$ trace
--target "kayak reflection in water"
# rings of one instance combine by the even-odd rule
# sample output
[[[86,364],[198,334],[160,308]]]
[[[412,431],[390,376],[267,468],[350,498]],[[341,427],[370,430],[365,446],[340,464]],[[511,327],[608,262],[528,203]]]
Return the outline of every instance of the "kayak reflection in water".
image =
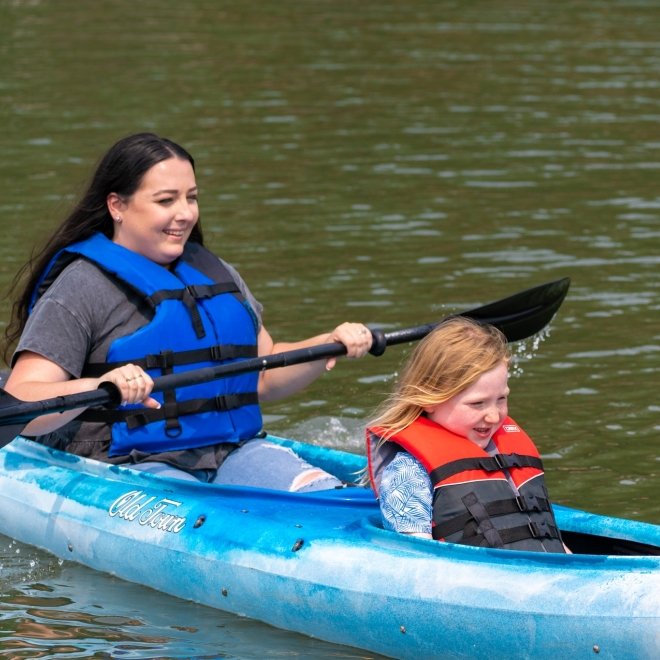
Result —
[[[14,282],[15,301],[11,321],[5,333],[5,358],[12,358],[6,390],[20,399],[34,401],[93,390],[103,383],[112,383],[121,393],[122,405],[115,410],[82,409],[40,416],[28,424],[23,435],[82,456],[191,480],[259,486],[295,491],[332,488],[340,483],[335,477],[303,461],[290,450],[259,439],[262,425],[260,402],[280,399],[299,391],[335,365],[336,358],[257,373],[252,372],[161,393],[152,392],[153,377],[332,342],[344,343],[348,358],[362,357],[373,343],[370,331],[360,323],[342,323],[334,331],[294,343],[275,343],[262,323],[262,308],[233,267],[204,248],[193,157],[177,143],[145,132],[121,139],[102,158],[84,195],[39,253],[22,268]]]
[[[539,453],[531,439],[508,414],[508,369],[510,354],[505,336],[492,326],[457,317],[443,322],[415,348],[394,391],[381,407],[367,429],[367,443],[369,479],[379,498],[384,527],[400,533],[470,545],[547,552],[569,552],[561,538],[544,481],[544,473]]]

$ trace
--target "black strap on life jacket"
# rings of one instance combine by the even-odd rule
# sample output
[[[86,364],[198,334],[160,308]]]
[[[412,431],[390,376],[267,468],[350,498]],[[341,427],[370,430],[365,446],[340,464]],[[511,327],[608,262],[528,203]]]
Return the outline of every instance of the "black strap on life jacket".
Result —
[[[147,408],[118,410],[90,409],[84,411],[78,417],[81,421],[90,422],[100,422],[108,424],[122,422],[126,422],[128,429],[132,430],[152,422],[166,420],[166,432],[169,437],[176,437],[180,432],[180,425],[170,427],[169,420],[176,420],[179,416],[214,411],[227,411],[245,406],[258,404],[259,400],[256,392],[245,393],[222,395],[206,399],[194,399],[177,402],[166,402],[158,409]]]
[[[201,316],[197,306],[197,301],[207,299],[225,293],[237,293],[239,290],[235,282],[231,281],[204,285],[188,285],[184,288],[178,289],[157,291],[147,298],[147,302],[155,308],[162,302],[166,300],[181,300],[188,310],[197,337],[201,338],[205,336],[205,332]]]
[[[456,474],[470,470],[481,470],[489,472],[498,471],[504,469],[532,467],[538,469],[543,469],[543,464],[539,457],[515,454],[496,454],[492,456],[476,457],[472,457],[456,460],[434,469],[430,474],[431,481],[434,485]]]
[[[163,392],[163,405],[161,406],[165,412],[165,434],[169,437],[177,437],[181,434],[182,429],[177,412],[178,408],[176,406],[177,401],[175,389],[168,389]],[[164,375],[168,375],[174,372],[172,363],[173,361],[174,351],[161,351],[164,357],[163,366],[160,372]]]
[[[147,355],[143,358],[122,361],[89,363],[85,366],[82,377],[99,377],[110,370],[129,363],[137,365],[146,370],[153,369],[158,369],[165,373],[170,372],[174,367],[178,366],[210,361],[217,362],[234,359],[257,357],[258,353],[257,345],[251,344],[223,344],[200,349],[174,352],[169,350]]]
[[[462,544],[479,546],[496,547],[503,547],[519,541],[534,539],[541,540],[545,539],[558,540],[562,541],[559,529],[555,526],[549,523],[543,522],[530,521],[526,524],[510,528],[497,530],[498,534],[502,541],[502,545],[491,545],[485,533],[479,533],[469,536],[464,536],[461,540]]]
[[[528,513],[548,512],[552,510],[549,501],[545,498],[527,494],[500,500],[488,502],[481,504],[479,520],[472,510],[472,504],[469,505],[464,501],[468,511],[434,527],[434,533],[440,538],[446,538],[456,533],[464,530],[471,521],[481,522],[490,518],[523,512]],[[472,502],[471,498],[467,501]]]
[[[474,493],[472,492],[462,498],[462,500],[469,512],[472,518],[478,523],[478,527],[481,532],[481,537],[486,541],[488,546],[499,548],[503,547],[504,542],[499,533],[499,529],[496,529],[487,512],[483,503],[481,503]],[[463,543],[465,538],[463,534]]]
[[[483,504],[473,491],[461,498],[468,512],[445,523],[433,527],[433,537],[437,539],[445,538],[459,531],[464,531],[459,543],[468,545],[501,548],[521,540],[540,539],[561,539],[560,533],[557,527],[544,521],[528,521],[527,523],[506,528],[498,528],[493,524],[492,516],[521,512],[528,513],[552,510],[546,498],[528,497],[520,497],[509,500],[501,500]],[[462,526],[457,525],[460,519]]]

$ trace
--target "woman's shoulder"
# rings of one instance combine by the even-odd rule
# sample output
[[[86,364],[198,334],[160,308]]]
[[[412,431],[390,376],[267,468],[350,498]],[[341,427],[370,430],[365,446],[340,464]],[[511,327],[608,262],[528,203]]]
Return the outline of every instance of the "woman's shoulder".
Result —
[[[235,282],[244,297],[248,302],[256,314],[258,324],[261,325],[262,322],[263,306],[252,293],[250,289],[236,267],[219,256],[215,255],[228,272]]]
[[[82,257],[73,260],[63,268],[54,281],[49,290],[55,285],[59,285],[60,287],[69,286],[78,282],[97,281],[109,281],[109,279],[101,268],[86,258]]]
[[[126,298],[126,293],[102,269],[86,259],[81,258],[75,260],[66,266],[43,294],[43,299],[51,299],[61,303],[76,305],[92,301],[96,307],[102,306],[108,301],[112,301],[117,298]]]
[[[55,309],[62,310],[61,315],[66,316],[79,325],[91,337],[103,332],[106,326],[113,326],[124,321],[140,303],[140,299],[125,286],[107,274],[102,269],[86,259],[82,258],[75,260],[66,266],[43,294],[37,303],[32,314],[35,318],[50,317]]]

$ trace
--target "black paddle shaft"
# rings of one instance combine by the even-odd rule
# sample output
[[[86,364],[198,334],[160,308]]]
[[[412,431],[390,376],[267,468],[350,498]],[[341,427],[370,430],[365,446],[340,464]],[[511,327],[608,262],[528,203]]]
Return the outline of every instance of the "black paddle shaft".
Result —
[[[561,278],[520,292],[508,297],[474,309],[454,314],[446,318],[462,316],[484,323],[492,324],[503,332],[509,342],[521,340],[540,332],[550,321],[561,305],[569,289],[570,278]],[[40,401],[29,402],[19,400],[0,388],[0,447],[5,445],[21,432],[28,422],[41,415],[89,407],[115,407],[121,403],[119,390],[111,383],[104,382],[97,390],[56,397]],[[154,391],[163,391],[206,382],[232,375],[283,367],[345,355],[347,350],[344,344],[336,342],[203,368],[171,374],[154,379]],[[381,356],[387,346],[415,341],[423,338],[443,321],[384,333],[379,330],[372,330],[374,342],[370,353]]]

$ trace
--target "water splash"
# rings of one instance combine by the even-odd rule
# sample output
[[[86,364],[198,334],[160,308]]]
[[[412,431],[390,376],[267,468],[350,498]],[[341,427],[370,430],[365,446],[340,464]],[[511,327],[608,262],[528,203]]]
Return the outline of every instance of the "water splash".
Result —
[[[0,537],[0,589],[6,585],[34,581],[53,574],[53,558],[45,553],[7,537]]]
[[[550,327],[548,325],[538,333],[531,337],[515,343],[512,346],[512,358],[510,368],[510,376],[517,378],[522,376],[524,372],[523,364],[532,360],[539,349],[541,343],[550,336]]]
[[[319,416],[307,420],[289,429],[286,436],[331,448],[359,452],[363,450],[364,438],[364,420],[356,418],[329,416]]]

